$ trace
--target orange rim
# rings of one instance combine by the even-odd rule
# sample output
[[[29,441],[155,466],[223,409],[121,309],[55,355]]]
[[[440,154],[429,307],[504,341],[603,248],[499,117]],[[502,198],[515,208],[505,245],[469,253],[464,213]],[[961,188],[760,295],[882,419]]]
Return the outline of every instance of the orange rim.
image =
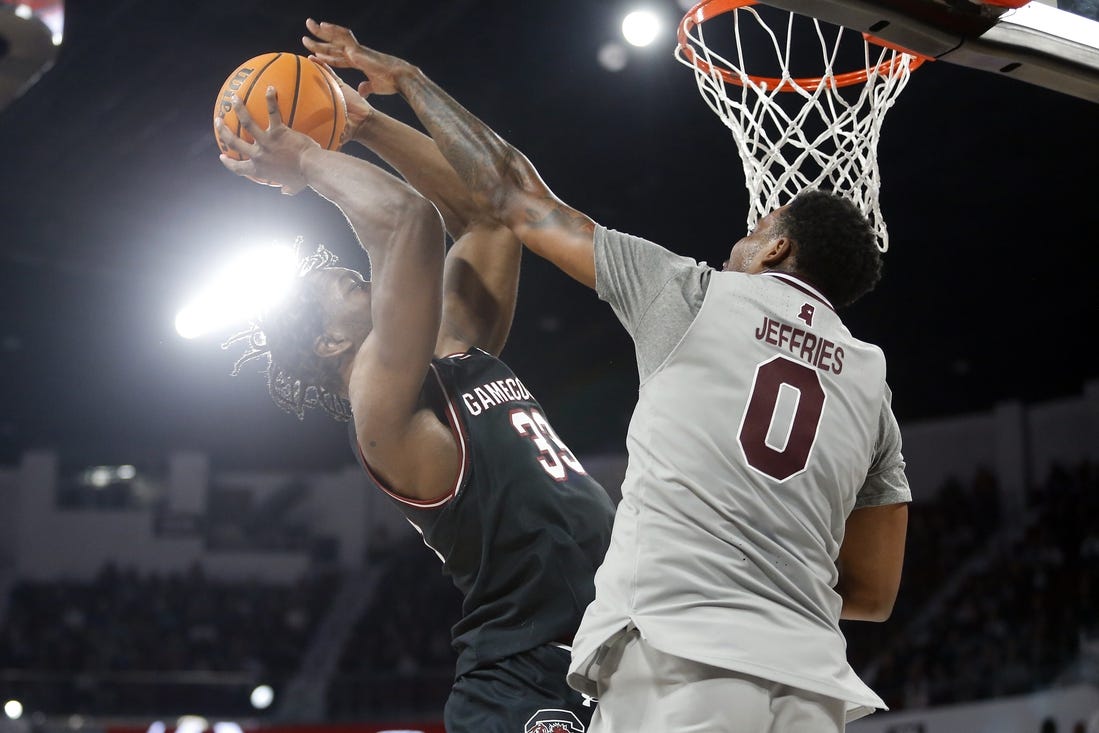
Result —
[[[716,73],[727,83],[742,86],[741,78],[727,69],[712,65],[697,55],[690,43],[689,34],[692,29],[719,15],[757,4],[758,0],[701,0],[681,20],[677,33],[678,48],[683,57],[695,67],[708,74]],[[883,76],[891,75],[903,62],[900,57],[894,57],[872,68],[866,68],[831,76],[838,88],[867,82],[872,70]],[[759,85],[782,92],[791,92],[798,88],[814,91],[825,81],[825,77],[809,77],[784,80],[779,78],[758,76],[745,73],[746,77]],[[929,58],[877,38],[864,32],[863,38],[868,42],[910,55],[914,58],[908,65],[910,72],[918,67]]]

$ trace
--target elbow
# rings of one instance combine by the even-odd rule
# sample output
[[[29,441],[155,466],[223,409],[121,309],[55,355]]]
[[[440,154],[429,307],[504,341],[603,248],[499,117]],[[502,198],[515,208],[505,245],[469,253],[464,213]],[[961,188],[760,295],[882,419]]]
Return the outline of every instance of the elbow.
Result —
[[[545,187],[529,160],[518,150],[509,146],[487,186],[481,190],[480,203],[484,212],[493,220],[511,228],[521,223],[525,210],[523,203],[532,197],[543,196],[545,192]]]
[[[842,583],[835,588],[843,602],[843,606],[840,612],[840,618],[846,621],[867,621],[879,623],[883,621],[888,621],[893,609],[893,604],[897,603],[897,585],[887,588],[861,587],[857,588]]]
[[[512,213],[515,209],[514,202],[517,198],[517,193],[515,189],[506,183],[501,183],[488,191],[480,203],[486,220],[508,226],[512,226]]]
[[[879,623],[887,621],[891,616],[894,604],[890,601],[871,604],[867,604],[860,608],[859,620]]]
[[[442,215],[437,206],[433,202],[422,196],[418,194],[410,197],[407,206],[407,213],[418,219],[425,221],[429,221],[441,227],[442,225]]]
[[[841,619],[872,622],[886,622],[892,614],[896,599],[897,593],[883,590],[877,592],[867,589],[858,592],[837,588],[842,600]]]
[[[408,233],[415,231],[420,235],[418,239],[428,245],[434,247],[436,243],[444,243],[444,234],[445,230],[442,215],[436,206],[430,201],[417,195],[408,198],[397,213],[398,222],[395,232],[404,229]]]

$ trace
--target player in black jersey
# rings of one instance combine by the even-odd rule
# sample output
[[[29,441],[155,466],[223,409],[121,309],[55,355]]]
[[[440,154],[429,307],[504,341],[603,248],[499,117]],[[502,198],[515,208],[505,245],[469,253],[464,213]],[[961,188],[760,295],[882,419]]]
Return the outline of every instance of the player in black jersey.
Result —
[[[458,659],[455,682],[444,712],[450,733],[584,731],[592,714],[591,702],[565,684],[571,638],[594,593],[593,576],[607,549],[614,509],[611,501],[554,431],[537,401],[498,356],[508,335],[515,303],[521,246],[508,229],[481,217],[466,189],[428,137],[376,111],[347,86],[351,135],[387,160],[412,186],[361,159],[324,149],[280,122],[273,89],[268,91],[269,128],[260,128],[236,99],[233,106],[256,143],[248,143],[221,127],[221,140],[247,160],[221,160],[234,173],[279,183],[286,194],[309,187],[342,209],[371,260],[372,280],[338,266],[323,248],[305,262],[295,297],[246,334],[250,348],[237,364],[266,354],[270,390],[277,403],[301,417],[305,408],[318,405],[339,419],[352,419],[355,451],[371,482],[390,497],[438,555],[464,597],[461,619],[452,630]],[[455,242],[445,258],[440,214]]]

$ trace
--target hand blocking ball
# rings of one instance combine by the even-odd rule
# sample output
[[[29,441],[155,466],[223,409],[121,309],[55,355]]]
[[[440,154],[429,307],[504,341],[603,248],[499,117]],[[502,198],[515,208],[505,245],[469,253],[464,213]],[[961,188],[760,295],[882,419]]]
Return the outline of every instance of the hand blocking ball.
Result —
[[[305,57],[287,52],[275,52],[257,56],[241,64],[223,83],[215,104],[214,119],[221,118],[229,130],[248,142],[254,142],[253,137],[242,126],[231,106],[232,95],[237,95],[256,123],[264,127],[269,123],[265,96],[268,86],[274,86],[278,93],[278,103],[283,122],[290,128],[308,135],[325,149],[332,150],[339,148],[346,123],[346,103],[338,81],[329,70]],[[226,147],[214,132],[221,153],[238,160],[243,157]],[[270,185],[268,181],[257,181]]]

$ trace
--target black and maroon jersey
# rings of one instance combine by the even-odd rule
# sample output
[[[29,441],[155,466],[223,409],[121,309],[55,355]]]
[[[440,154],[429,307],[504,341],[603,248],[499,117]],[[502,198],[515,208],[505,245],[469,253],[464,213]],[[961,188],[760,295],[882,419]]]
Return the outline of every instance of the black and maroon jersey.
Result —
[[[605,556],[615,507],[604,489],[591,478],[550,425],[540,405],[506,364],[480,349],[432,361],[424,390],[425,399],[442,421],[450,426],[459,444],[461,468],[448,495],[430,502],[407,499],[392,492],[370,471],[353,439],[355,451],[373,484],[388,495],[443,561],[443,568],[463,595],[462,617],[452,629],[458,675],[484,664],[551,642],[569,644],[584,611],[594,597],[594,573]]]

